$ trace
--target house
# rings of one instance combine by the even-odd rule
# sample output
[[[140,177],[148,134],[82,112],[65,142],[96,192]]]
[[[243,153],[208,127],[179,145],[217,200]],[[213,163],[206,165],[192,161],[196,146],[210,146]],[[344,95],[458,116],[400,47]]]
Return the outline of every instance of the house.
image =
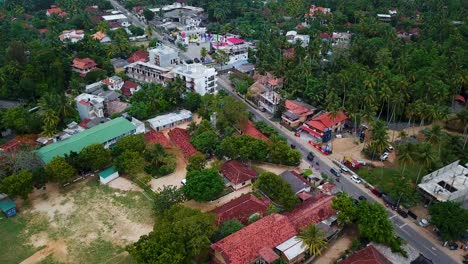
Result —
[[[124,14],[120,13],[115,13],[117,14],[106,15],[102,16],[102,19],[109,23],[118,23],[120,26],[125,27],[129,27],[130,25],[129,21],[128,23],[128,19]]]
[[[194,146],[190,143],[190,136],[186,130],[184,129],[178,128],[174,128],[169,131],[168,134],[169,137],[171,142],[181,150],[185,158],[188,159],[192,156],[197,153],[197,151]]]
[[[128,64],[127,60],[119,58],[114,58],[110,60],[110,61],[114,68],[114,70],[116,73],[125,71],[124,70],[124,67],[128,65],[129,63]]]
[[[149,58],[149,52],[144,50],[138,50],[129,55],[128,60],[127,58],[128,63],[143,62],[148,62]]]
[[[198,63],[192,64],[185,64],[177,66],[172,72],[176,76],[184,80],[188,91],[192,91],[197,93],[201,95],[210,94],[215,94],[217,91],[217,79],[216,77],[217,73],[215,69],[207,67],[202,64]]]
[[[331,139],[331,134],[325,132],[340,132],[344,127],[345,122],[348,118],[343,111],[338,111],[334,117],[331,112],[327,112],[319,116],[314,118],[301,127],[302,130],[308,133],[312,136],[316,138],[325,142]]]
[[[59,34],[59,39],[63,42],[76,43],[84,38],[85,35],[83,30],[77,30],[73,29],[71,30],[64,30],[60,36]]]
[[[53,15],[58,15],[58,16],[63,18],[67,16],[67,13],[65,12],[60,8],[55,5],[51,5],[49,9],[48,8],[45,15],[49,17]]]
[[[179,64],[180,59],[179,58],[178,52],[174,49],[168,46],[164,45],[158,43],[157,46],[148,50],[149,56],[149,63],[162,67],[164,67],[168,68],[173,67]]]
[[[317,108],[302,102],[294,100],[285,100],[285,111],[282,115],[282,122],[283,124],[292,128],[296,128],[314,114]]]
[[[336,214],[336,211],[331,207],[333,198],[335,196],[331,196],[320,193],[314,193],[315,196],[302,202],[295,208],[291,211],[284,214],[286,216],[287,216],[292,225],[297,229],[295,230],[300,230],[306,227],[312,223],[318,223],[331,217]]]
[[[321,14],[326,15],[331,15],[331,9],[329,8],[324,7],[320,6],[311,5],[311,6],[309,10],[309,17],[314,18]]]
[[[249,119],[244,125],[242,129],[242,134],[250,136],[254,138],[262,140],[266,142],[270,141],[269,140],[267,136],[266,136],[256,128],[256,127]]]
[[[113,167],[110,167],[100,172],[99,173],[99,179],[101,183],[102,184],[106,184],[115,179],[119,177],[119,174],[117,170]]]
[[[255,71],[255,65],[250,63],[242,63],[240,64],[236,64],[232,65],[234,66],[233,72],[241,74],[246,74],[250,76],[254,76],[253,75]]]
[[[173,147],[167,138],[162,132],[160,132],[152,131],[152,130],[145,134],[145,138],[148,143],[151,144],[159,144],[163,147],[167,149],[169,149]]]
[[[122,95],[126,96],[124,97],[129,97],[133,95],[136,92],[141,89],[141,86],[138,84],[134,82],[128,80],[126,81],[125,81],[121,88]]]
[[[297,43],[301,43],[301,46],[306,47],[307,47],[310,41],[310,36],[308,35],[302,35],[297,33],[297,31],[288,31],[286,34],[286,38],[288,42],[288,43],[293,44]]]
[[[105,148],[108,148],[114,144],[120,139],[127,135],[134,134],[137,132],[137,126],[128,120],[122,117],[119,117],[102,124],[100,124],[84,131],[72,136],[65,140],[56,142],[43,147],[36,151],[42,161],[46,164],[50,162],[53,158],[58,156],[62,157],[71,152],[79,152],[84,148],[92,144],[103,144]]]
[[[0,210],[8,217],[12,217],[16,215],[16,205],[13,200],[10,199],[6,194],[2,193],[0,193]]]
[[[124,67],[125,73],[131,78],[137,81],[142,82],[153,82],[162,84],[166,84],[174,79],[174,75],[170,69],[162,67],[150,63],[138,61],[128,65]]]
[[[280,257],[272,250],[285,241],[296,235],[297,231],[286,216],[278,214],[271,214],[251,224],[236,232],[211,245],[213,252],[214,263],[239,264],[253,263],[256,261],[269,261],[266,263],[271,263]]]
[[[284,83],[284,78],[280,78],[275,76],[269,72],[265,72],[264,74],[260,74],[259,72],[255,72],[253,78],[258,82],[259,82],[267,88],[271,90],[276,90],[282,88]]]
[[[347,32],[333,32],[332,37],[332,46],[347,47],[349,46],[351,40],[352,34]]]
[[[279,175],[286,182],[290,185],[295,194],[298,194],[302,192],[310,192],[310,187],[309,182],[296,172],[294,171],[285,171]]]
[[[119,90],[120,90],[124,84],[124,83],[123,79],[117,76],[111,76],[113,77],[109,77],[101,81],[101,82],[107,86],[109,90],[114,90],[112,91]]]
[[[265,92],[269,91],[269,89],[263,84],[259,81],[257,80],[249,87],[247,93],[247,97],[251,99],[251,101],[257,105],[260,105],[260,95]]]
[[[370,263],[375,264],[393,264],[389,260],[385,258],[385,256],[380,253],[374,246],[371,245],[357,251],[350,255],[345,259],[337,263],[342,264],[366,264]]]
[[[83,93],[75,97],[76,108],[78,112],[80,117],[82,120],[87,119],[100,118],[104,117],[105,110],[104,109],[104,104],[105,98],[95,95]]]
[[[454,162],[431,173],[423,177],[422,178],[421,183],[418,184],[418,188],[425,198],[429,200],[435,200],[441,202],[451,201],[460,202],[464,202],[468,197],[468,168],[459,164],[459,160]]]
[[[111,41],[110,37],[106,36],[108,35],[101,31],[99,31],[95,33],[90,36],[95,40],[99,41],[101,43],[106,43]]]
[[[219,226],[224,222],[228,220],[235,219],[247,225],[249,219],[252,215],[257,214],[263,217],[267,210],[270,203],[269,200],[263,200],[258,198],[252,194],[244,194],[217,208],[210,212],[216,215],[216,224]]]
[[[377,17],[379,21],[384,22],[390,22],[392,17],[390,14],[377,14]]]
[[[100,11],[99,7],[96,5],[92,6],[87,6],[84,10],[85,12],[94,13],[99,13]]]
[[[231,64],[242,61],[248,61],[248,49],[253,45],[247,42],[240,38],[236,37],[214,36],[211,40],[211,50],[215,52],[220,51],[224,51],[229,59],[227,63],[228,65]]]
[[[221,167],[221,173],[225,179],[226,185],[231,187],[236,190],[244,187],[250,185],[253,180],[258,176],[257,172],[239,161],[235,160],[229,160],[224,163]]]
[[[74,60],[73,58],[72,69],[72,70],[79,73],[84,76],[85,75],[89,72],[97,68],[97,64],[92,59],[88,58],[75,58]]]
[[[161,115],[151,119],[148,119],[147,121],[152,129],[156,131],[160,131],[185,123],[191,122],[192,120],[192,114],[189,110],[182,109],[182,110],[175,112],[163,115]]]
[[[294,236],[279,245],[275,248],[279,253],[280,254],[282,259],[286,261],[288,263],[297,263],[301,261],[305,258],[305,254],[308,248],[307,247],[303,245],[302,240],[301,240],[296,236]]]
[[[281,101],[281,97],[280,94],[275,91],[271,90],[268,90],[260,94],[258,103],[260,107],[264,107],[262,108],[269,113],[273,115],[275,114]]]

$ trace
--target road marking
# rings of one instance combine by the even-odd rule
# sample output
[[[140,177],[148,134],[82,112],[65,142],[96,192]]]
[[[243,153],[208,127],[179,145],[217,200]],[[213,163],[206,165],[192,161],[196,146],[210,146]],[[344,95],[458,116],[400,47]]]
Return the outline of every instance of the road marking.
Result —
[[[399,226],[399,228],[402,228],[406,226],[408,224],[406,223],[402,224],[404,225]]]
[[[395,214],[388,219],[392,219],[398,215]]]
[[[423,247],[430,251],[433,255],[438,256],[435,252],[434,253],[432,249],[427,247],[423,245]]]

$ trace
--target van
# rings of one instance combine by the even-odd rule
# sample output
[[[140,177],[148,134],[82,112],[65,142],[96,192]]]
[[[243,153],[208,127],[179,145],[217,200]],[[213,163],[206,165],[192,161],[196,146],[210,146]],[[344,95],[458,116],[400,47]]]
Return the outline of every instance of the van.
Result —
[[[334,176],[339,177],[341,176],[341,174],[339,170],[335,168],[331,168],[330,171]]]

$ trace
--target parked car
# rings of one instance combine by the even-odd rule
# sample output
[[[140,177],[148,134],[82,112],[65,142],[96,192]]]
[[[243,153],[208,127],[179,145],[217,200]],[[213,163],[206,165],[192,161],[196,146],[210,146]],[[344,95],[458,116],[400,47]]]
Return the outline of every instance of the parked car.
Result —
[[[385,150],[387,151],[385,152],[392,152],[394,150],[393,146],[389,145]]]
[[[259,106],[258,108],[261,112],[265,112],[266,110],[263,106]]]
[[[350,173],[350,170],[345,166],[340,166],[340,168],[341,172],[348,173]]]
[[[182,179],[181,183],[182,185],[186,185],[187,180],[186,179]]]
[[[374,189],[371,190],[371,192],[375,195],[379,197],[382,197],[382,194],[379,190],[374,188]]]
[[[290,146],[292,149],[296,149],[296,145],[292,144]]]
[[[358,177],[354,175],[352,176],[351,177],[351,178],[354,182],[358,184],[362,183],[361,179]]]
[[[452,250],[457,250],[458,248],[458,244],[454,242],[452,242],[448,244],[449,249]]]
[[[330,171],[333,175],[337,177],[341,177],[341,174],[339,170],[335,168],[331,168]]]
[[[384,152],[380,157],[380,160],[383,161],[387,160],[389,155],[389,153],[388,152]]]
[[[367,198],[366,197],[361,195],[362,196],[360,196],[357,198],[361,201],[367,201]]]
[[[426,227],[429,226],[429,222],[428,220],[423,218],[424,219],[422,219],[418,221],[418,225],[422,227]]]
[[[313,161],[315,157],[313,153],[311,152],[309,152],[307,156],[307,160],[312,161]]]
[[[403,218],[407,218],[408,217],[408,213],[406,211],[399,209],[398,208],[397,213],[403,217]]]

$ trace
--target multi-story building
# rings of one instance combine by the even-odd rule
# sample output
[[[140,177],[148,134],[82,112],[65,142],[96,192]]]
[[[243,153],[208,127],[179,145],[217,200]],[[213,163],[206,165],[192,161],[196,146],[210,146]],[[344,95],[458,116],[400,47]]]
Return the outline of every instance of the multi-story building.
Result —
[[[217,91],[217,79],[216,77],[217,73],[215,69],[207,67],[201,64],[196,63],[194,64],[188,64],[180,65],[172,71],[176,76],[182,78],[186,83],[187,90],[195,92],[201,95],[210,94],[215,94]]]
[[[113,77],[109,77],[101,81],[101,82],[107,86],[109,90],[120,90],[122,87],[124,83],[123,79],[117,76],[111,76]]]
[[[149,62],[152,64],[162,67],[169,67],[167,68],[173,67],[179,64],[180,59],[179,58],[178,52],[174,49],[165,45],[159,44],[156,47],[148,50],[149,54]]]
[[[288,31],[286,34],[286,38],[289,43],[294,44],[298,42],[301,42],[301,45],[304,47],[308,46],[308,45],[310,41],[310,36],[308,35],[303,35],[299,34],[295,31]]]
[[[273,114],[277,111],[278,107],[279,104],[281,100],[281,97],[276,91],[268,90],[265,92],[260,94],[259,102],[259,106],[264,108],[265,110],[271,114]]]
[[[157,83],[164,84],[173,80],[174,76],[169,68],[162,67],[154,64],[143,62],[135,62],[124,67],[127,75],[131,78],[140,82],[153,82]]]
[[[105,98],[95,95],[83,93],[79,95],[75,98],[76,106],[77,112],[78,110],[79,115],[82,120],[87,119],[101,118],[104,117],[105,109],[104,102]]]
[[[211,49],[214,51],[224,51],[229,58],[227,64],[232,64],[236,62],[243,61],[248,61],[248,51],[249,47],[252,47],[252,44],[244,41],[243,39],[235,37],[215,36],[211,40]]]

